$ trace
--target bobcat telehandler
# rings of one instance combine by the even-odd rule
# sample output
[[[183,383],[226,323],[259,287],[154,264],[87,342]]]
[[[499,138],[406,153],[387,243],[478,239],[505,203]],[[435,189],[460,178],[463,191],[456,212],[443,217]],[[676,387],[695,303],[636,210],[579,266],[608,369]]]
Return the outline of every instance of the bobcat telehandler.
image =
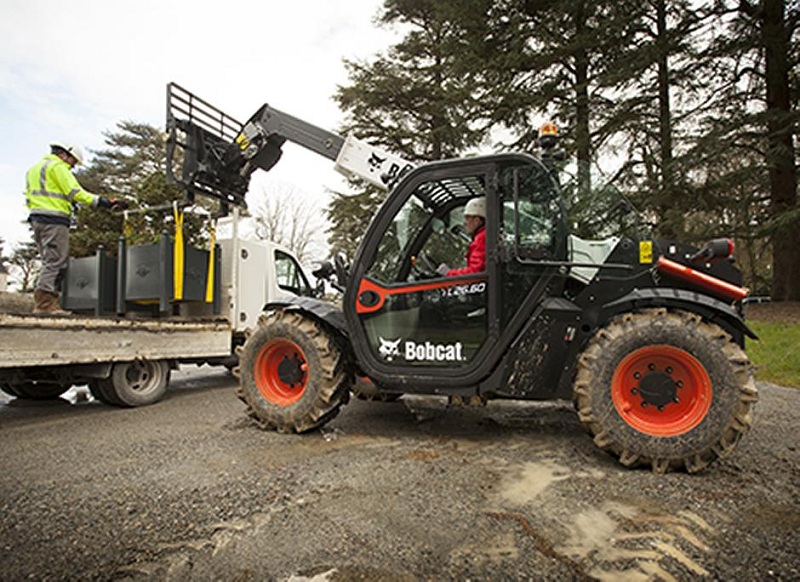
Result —
[[[572,399],[581,421],[599,447],[617,456],[623,466],[647,465],[659,473],[682,468],[694,473],[731,452],[750,427],[758,394],[744,346],[745,336],[756,338],[743,321],[741,275],[732,263],[733,244],[722,238],[699,249],[674,241],[653,239],[626,202],[603,192],[575,194],[568,213],[557,173],[557,138],[551,125],[541,132],[539,154],[507,153],[415,165],[349,136],[344,138],[264,105],[243,125],[177,86],[168,86],[168,147],[173,179],[192,191],[208,191],[242,205],[252,172],[273,168],[287,139],[332,160],[339,171],[387,188],[391,192],[364,234],[350,266],[340,259],[322,272],[334,275],[343,290],[342,307],[317,299],[298,297],[264,306],[264,313],[240,350],[237,393],[252,418],[264,429],[300,433],[316,429],[335,417],[358,383],[368,380],[374,394],[390,399],[403,394],[447,395],[453,402],[479,404],[491,399]],[[439,264],[458,265],[470,240],[460,228],[466,203],[477,196],[486,198],[486,269],[481,273],[450,277],[437,274]]]

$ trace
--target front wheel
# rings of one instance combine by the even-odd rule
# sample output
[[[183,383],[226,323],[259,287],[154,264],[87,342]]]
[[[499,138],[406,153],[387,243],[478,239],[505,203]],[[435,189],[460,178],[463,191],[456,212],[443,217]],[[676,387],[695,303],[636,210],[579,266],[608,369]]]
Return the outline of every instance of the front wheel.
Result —
[[[337,415],[341,406],[348,401],[354,375],[346,368],[344,357],[334,338],[318,323],[296,312],[278,311],[261,316],[258,327],[238,350],[240,366],[233,371],[240,381],[236,394],[247,405],[247,413],[263,429],[302,433],[318,428]]]
[[[658,474],[683,467],[690,472],[700,471],[716,459],[729,454],[752,423],[752,408],[758,397],[749,360],[743,351],[723,329],[692,313],[654,309],[620,315],[596,333],[579,360],[574,389],[575,399],[580,418],[598,446],[618,456],[621,463],[628,466],[640,464],[650,465]]]

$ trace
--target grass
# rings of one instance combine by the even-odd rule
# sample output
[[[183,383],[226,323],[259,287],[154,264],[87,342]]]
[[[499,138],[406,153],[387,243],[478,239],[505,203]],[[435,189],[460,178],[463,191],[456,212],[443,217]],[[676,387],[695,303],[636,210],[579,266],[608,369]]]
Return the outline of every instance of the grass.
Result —
[[[792,323],[748,320],[748,324],[759,337],[758,341],[748,339],[746,345],[746,351],[755,368],[756,379],[784,386],[800,388],[800,324]]]

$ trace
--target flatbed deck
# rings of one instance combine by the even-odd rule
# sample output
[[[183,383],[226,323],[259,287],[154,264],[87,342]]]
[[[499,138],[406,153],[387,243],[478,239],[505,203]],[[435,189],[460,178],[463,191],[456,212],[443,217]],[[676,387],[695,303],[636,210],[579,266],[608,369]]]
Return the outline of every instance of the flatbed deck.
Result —
[[[11,368],[131,361],[139,359],[158,360],[189,360],[198,358],[223,357],[231,354],[231,327],[228,321],[220,318],[201,320],[146,320],[76,316],[53,317],[0,313],[0,368]]]

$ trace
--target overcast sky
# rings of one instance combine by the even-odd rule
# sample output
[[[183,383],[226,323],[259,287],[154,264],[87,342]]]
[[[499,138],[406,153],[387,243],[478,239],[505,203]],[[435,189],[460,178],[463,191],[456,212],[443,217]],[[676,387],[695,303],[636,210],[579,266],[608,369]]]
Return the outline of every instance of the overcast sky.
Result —
[[[349,0],[345,3],[320,0],[271,1],[141,0],[132,3],[109,0],[70,0],[63,2],[36,0],[3,0],[0,29],[0,228],[6,256],[16,243],[29,239],[23,193],[25,171],[48,151],[50,140],[73,141],[88,150],[104,148],[102,131],[112,130],[123,119],[164,127],[166,84],[172,80],[238,119],[245,120],[264,102],[327,129],[335,130],[343,118],[331,98],[337,85],[347,81],[342,58],[368,58],[395,41],[391,31],[373,25],[381,0]],[[269,173],[254,180],[251,190],[271,187],[297,188],[299,193],[326,206],[325,188],[343,185],[330,162],[296,147],[285,147],[282,161]]]

